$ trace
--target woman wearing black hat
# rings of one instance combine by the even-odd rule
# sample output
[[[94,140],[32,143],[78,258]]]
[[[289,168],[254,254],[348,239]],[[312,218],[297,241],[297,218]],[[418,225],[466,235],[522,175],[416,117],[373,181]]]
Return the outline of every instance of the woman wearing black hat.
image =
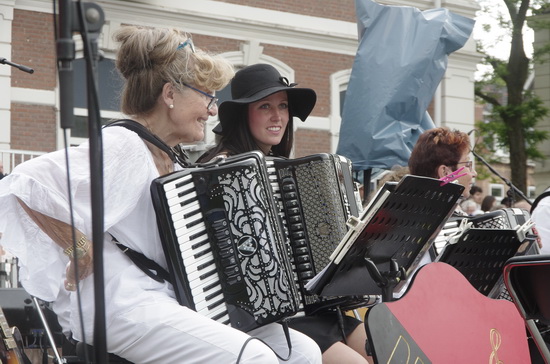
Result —
[[[231,89],[233,100],[223,102],[219,108],[219,115],[220,123],[212,130],[221,137],[218,145],[201,156],[196,162],[205,162],[220,154],[228,156],[255,150],[261,150],[266,154],[285,157],[289,157],[293,143],[293,121],[291,116],[298,116],[303,122],[312,110],[316,101],[316,94],[312,89],[302,88],[294,88],[295,84],[290,84],[286,78],[281,76],[275,68],[266,64],[256,64],[239,70],[231,84]],[[265,125],[260,125],[260,120],[264,120]]]
[[[199,157],[197,163],[207,162],[214,158],[231,156],[256,150],[260,150],[266,155],[289,157],[293,144],[293,117],[296,116],[304,122],[316,103],[316,92],[308,88],[296,88],[272,66],[265,64],[256,64],[244,68],[237,72],[231,84],[232,100],[223,102],[219,108],[220,123],[214,128],[214,132],[220,136],[219,144]],[[372,360],[365,352],[366,331],[361,321],[348,316],[344,316],[344,339],[336,314],[329,313],[321,315],[301,317],[290,320],[290,327],[302,332],[313,338],[320,347],[323,354],[323,363],[368,363]]]

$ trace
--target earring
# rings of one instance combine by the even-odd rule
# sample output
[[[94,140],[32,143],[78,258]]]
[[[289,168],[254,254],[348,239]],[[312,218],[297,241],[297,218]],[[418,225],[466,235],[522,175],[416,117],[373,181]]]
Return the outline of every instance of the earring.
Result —
[[[171,104],[167,106],[171,109],[175,108],[174,107],[174,106],[175,105]]]

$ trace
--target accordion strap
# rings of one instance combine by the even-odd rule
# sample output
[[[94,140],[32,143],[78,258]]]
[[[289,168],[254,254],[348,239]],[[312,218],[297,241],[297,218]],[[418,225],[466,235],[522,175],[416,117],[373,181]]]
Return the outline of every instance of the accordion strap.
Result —
[[[165,281],[171,283],[170,274],[164,268],[154,261],[148,258],[143,254],[129,248],[119,242],[115,237],[111,235],[113,241],[119,249],[130,258],[135,265],[151,278],[156,281],[161,283]]]
[[[149,130],[139,123],[133,120],[129,119],[122,119],[111,122],[104,127],[115,126],[121,126],[126,128],[136,133],[143,139],[149,142],[157,147],[166,153],[174,163],[177,163],[184,168],[188,166],[189,164],[186,159],[188,157],[184,150],[179,146],[172,148],[169,146],[157,136],[149,131]]]

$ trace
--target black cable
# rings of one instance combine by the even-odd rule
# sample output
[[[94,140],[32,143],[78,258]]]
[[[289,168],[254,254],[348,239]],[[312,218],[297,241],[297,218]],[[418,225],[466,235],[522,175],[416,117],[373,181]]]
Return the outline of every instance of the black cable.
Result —
[[[281,322],[286,339],[289,350],[288,356],[285,359],[281,356],[263,340],[259,338],[250,336],[243,344],[237,358],[236,364],[239,364],[240,361],[247,344],[253,340],[258,340],[269,348],[276,356],[276,357],[282,361],[287,361],[290,359],[292,352],[292,347],[289,329],[287,320],[286,319]]]
[[[70,146],[68,141],[67,128],[63,128],[64,143],[65,149],[66,172],[68,195],[68,200],[70,216],[70,225],[72,228],[71,233],[73,252],[76,252],[76,233],[75,231],[73,201],[71,193],[70,170],[69,154],[68,150]],[[72,260],[75,268],[75,279],[78,309],[79,313],[79,323],[81,330],[82,340],[85,344],[87,342],[86,338],[83,318],[82,301],[79,283],[79,269],[78,260]],[[53,1],[53,13],[54,37],[57,41],[59,36],[57,18],[58,14],[56,5],[57,1]],[[86,349],[84,353],[86,363],[90,363],[88,352]],[[68,17],[72,16],[72,7],[68,7],[70,8],[63,11],[69,11],[70,14],[64,14]],[[59,62],[57,62],[57,67],[59,70]],[[51,344],[55,346],[55,343]]]
[[[102,135],[100,125],[100,108],[97,83],[94,75],[96,74],[94,66],[97,62],[95,57],[98,53],[96,41],[93,48],[88,28],[88,23],[84,13],[84,6],[81,0],[77,0],[77,5],[80,28],[80,32],[83,42],[84,57],[86,61],[88,116],[89,145],[90,155],[89,159],[90,165],[92,210],[92,228],[94,284],[95,313],[94,324],[94,360],[99,363],[108,363],[106,329],[105,289],[104,284],[103,249],[104,221],[103,166],[103,154]],[[96,24],[92,24],[94,34],[99,34],[104,21],[101,8],[96,8],[97,12]]]
[[[343,343],[347,345],[347,338],[345,334],[344,322],[343,317],[342,311],[340,307],[341,306],[336,306],[336,312],[338,321],[338,325],[342,336],[343,342]]]

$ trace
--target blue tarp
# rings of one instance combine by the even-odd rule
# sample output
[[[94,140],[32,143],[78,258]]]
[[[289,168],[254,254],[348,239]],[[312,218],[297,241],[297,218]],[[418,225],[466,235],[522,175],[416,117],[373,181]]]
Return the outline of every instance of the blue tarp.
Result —
[[[410,7],[381,5],[371,0],[355,0],[360,42],[353,66],[344,105],[337,153],[352,159],[354,170],[366,170],[372,168],[389,169],[396,165],[406,165],[413,147],[422,132],[435,126],[426,111],[445,72],[449,54],[461,48],[467,41],[473,29],[474,20],[455,14],[443,8],[423,11]]]

